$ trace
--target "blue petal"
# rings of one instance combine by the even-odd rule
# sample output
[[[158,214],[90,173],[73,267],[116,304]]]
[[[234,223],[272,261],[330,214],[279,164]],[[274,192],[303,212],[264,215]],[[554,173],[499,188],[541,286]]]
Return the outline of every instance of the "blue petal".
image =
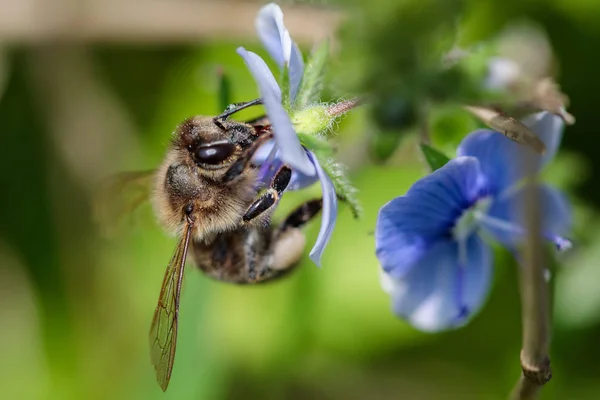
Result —
[[[313,165],[308,158],[305,151],[298,138],[288,115],[281,103],[281,92],[268,68],[264,62],[259,56],[240,47],[237,51],[243,58],[259,87],[260,94],[273,128],[276,143],[281,153],[281,159],[292,168],[310,176],[314,176],[315,172]],[[278,91],[273,90],[273,83]]]
[[[310,186],[317,182],[319,179],[318,175],[310,176],[301,173],[297,171],[293,171],[291,179],[287,189],[294,191],[300,190]]]
[[[525,146],[517,144],[498,132],[486,129],[481,129],[473,132],[466,136],[457,149],[457,156],[470,156],[478,158],[480,162],[482,171],[490,183],[490,187],[493,193],[498,193],[511,186],[520,179],[522,172],[520,152]]]
[[[304,63],[302,55],[296,43],[292,43],[291,60],[290,58],[289,69],[290,95],[290,100],[293,102],[295,99],[301,84],[304,72]]]
[[[261,41],[271,56],[281,68],[289,67],[290,95],[290,100],[293,102],[300,86],[304,71],[304,64],[301,52],[296,44],[292,40],[283,20],[283,14],[279,6],[271,2],[260,9],[255,22],[255,26]]]
[[[492,253],[490,247],[476,235],[471,235],[466,242],[463,262],[460,262],[459,246],[455,241],[445,240],[437,242],[414,267],[404,279],[399,280],[384,274],[381,285],[391,295],[394,313],[403,318],[420,330],[432,332],[455,328],[463,325],[482,307],[490,288],[492,276]]]
[[[546,153],[541,158],[541,163],[540,167],[552,160],[556,154],[560,145],[565,124],[562,118],[547,111],[532,114],[522,120],[524,124],[537,134],[539,138],[543,141],[546,146]]]
[[[239,47],[236,51],[243,59],[251,74],[258,85],[261,95],[261,97],[267,95],[281,103],[281,90],[272,73],[262,58],[255,53],[247,51],[244,47]]]
[[[253,163],[257,165],[261,165],[266,161],[269,156],[275,145],[275,144],[274,140],[270,140],[266,142],[255,152],[255,153],[252,159]]]
[[[549,113],[543,112],[528,117],[522,121],[546,144],[547,152],[544,156],[537,155],[529,148],[513,141],[495,131],[484,129],[474,131],[464,138],[457,150],[457,156],[470,156],[477,157],[480,161],[483,173],[493,185],[493,192],[498,193],[510,187],[523,178],[525,169],[523,163],[526,157],[536,157],[539,169],[549,160],[553,157],[557,150],[562,134],[564,124],[560,118]]]
[[[486,183],[481,173],[478,160],[471,157],[460,157],[449,161],[446,165],[418,181],[411,187],[405,195],[392,200],[380,209],[377,221],[375,236],[376,244],[376,254],[383,269],[394,278],[400,279],[424,256],[432,245],[440,240],[451,236],[451,230],[462,213],[486,193]]]
[[[523,188],[495,199],[488,210],[487,215],[495,220],[504,222],[504,224],[484,222],[483,226],[499,241],[508,247],[513,247],[524,240],[526,220],[524,216],[525,194]],[[539,197],[542,208],[542,231],[546,237],[566,235],[572,226],[572,211],[568,201],[561,192],[547,185],[540,185]]]
[[[270,140],[259,148],[253,157],[252,162],[256,165],[260,166],[258,174],[256,179],[257,183],[257,191],[268,186],[269,186],[276,172],[282,167],[283,163],[279,156],[279,152],[275,144],[274,140]]]
[[[323,200],[322,219],[320,230],[315,244],[309,255],[311,259],[317,266],[321,266],[321,260],[322,254],[326,246],[329,241],[334,228],[337,217],[337,198],[335,189],[329,176],[323,171],[314,153],[307,151],[308,156],[313,164],[321,183]]]
[[[317,182],[319,179],[318,175],[314,174],[311,176],[303,174],[293,169],[291,178],[286,190],[294,191],[303,189]],[[274,141],[269,141],[262,146],[255,154],[253,158],[253,163],[257,165],[262,165],[267,159],[275,144]],[[271,176],[265,174],[265,179],[270,180]],[[277,164],[276,159],[271,162]],[[279,157],[277,153],[276,157]]]
[[[288,64],[290,59],[292,48],[292,42],[289,33],[284,24],[283,19],[283,14],[279,6],[273,3],[269,3],[261,8],[255,20],[255,27],[259,37],[265,47],[271,56],[280,67],[284,67],[284,65]]]

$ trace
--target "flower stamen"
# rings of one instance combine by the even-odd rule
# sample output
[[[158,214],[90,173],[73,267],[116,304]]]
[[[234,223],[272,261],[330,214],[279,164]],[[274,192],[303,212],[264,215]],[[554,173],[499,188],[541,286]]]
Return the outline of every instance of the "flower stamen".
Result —
[[[516,224],[497,218],[488,215],[480,211],[476,211],[474,214],[475,219],[485,226],[489,228],[500,230],[507,233],[513,234],[519,237],[526,235],[526,230],[522,227]],[[558,251],[561,252],[569,250],[572,246],[572,242],[567,238],[556,235],[552,233],[542,232],[542,237],[547,240],[553,243]]]
[[[486,197],[479,200],[474,204],[463,212],[452,229],[452,234],[454,239],[459,242],[464,241],[478,228],[479,222],[476,217],[476,213],[485,213],[489,207],[491,201]]]

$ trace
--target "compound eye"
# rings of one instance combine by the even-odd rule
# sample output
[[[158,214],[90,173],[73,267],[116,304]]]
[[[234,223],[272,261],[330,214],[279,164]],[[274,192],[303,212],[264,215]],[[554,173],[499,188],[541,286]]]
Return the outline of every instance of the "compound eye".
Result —
[[[213,143],[205,145],[198,147],[195,153],[195,157],[197,162],[205,164],[215,165],[221,163],[233,154],[236,148],[235,145],[229,142],[221,142],[217,143]]]

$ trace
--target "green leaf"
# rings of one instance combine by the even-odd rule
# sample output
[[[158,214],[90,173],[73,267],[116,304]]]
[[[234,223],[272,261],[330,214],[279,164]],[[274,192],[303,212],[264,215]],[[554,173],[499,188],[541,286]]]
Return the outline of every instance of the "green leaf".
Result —
[[[220,113],[227,109],[227,108],[231,103],[231,83],[229,78],[222,68],[219,68],[218,72],[218,80],[219,78],[218,87],[218,95],[219,107],[218,113]]]
[[[444,154],[432,147],[425,143],[421,143],[420,147],[423,154],[427,163],[431,169],[432,172],[440,168],[446,164],[450,159]]]
[[[310,58],[306,66],[300,89],[295,102],[295,108],[303,108],[310,104],[318,101],[322,90],[322,80],[329,51],[329,40],[324,40],[312,53]]]
[[[346,174],[346,170],[344,166],[338,163],[332,158],[326,159],[319,159],[321,166],[330,178],[333,184],[337,196],[339,200],[344,202],[349,205],[354,218],[359,218],[362,214],[362,208],[356,196],[357,194],[357,189],[352,186]]]
[[[296,134],[299,138],[302,145],[315,153],[319,159],[327,159],[334,155],[334,149],[328,141],[321,137],[300,132]]]

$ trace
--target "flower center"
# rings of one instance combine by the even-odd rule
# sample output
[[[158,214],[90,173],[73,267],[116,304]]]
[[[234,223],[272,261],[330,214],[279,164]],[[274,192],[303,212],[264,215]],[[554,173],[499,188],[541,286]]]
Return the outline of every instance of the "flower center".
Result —
[[[454,239],[460,243],[465,241],[479,226],[480,222],[477,216],[481,213],[485,214],[491,205],[491,197],[483,197],[475,202],[472,206],[463,211],[462,215],[458,219],[455,225],[452,229],[452,235]]]

